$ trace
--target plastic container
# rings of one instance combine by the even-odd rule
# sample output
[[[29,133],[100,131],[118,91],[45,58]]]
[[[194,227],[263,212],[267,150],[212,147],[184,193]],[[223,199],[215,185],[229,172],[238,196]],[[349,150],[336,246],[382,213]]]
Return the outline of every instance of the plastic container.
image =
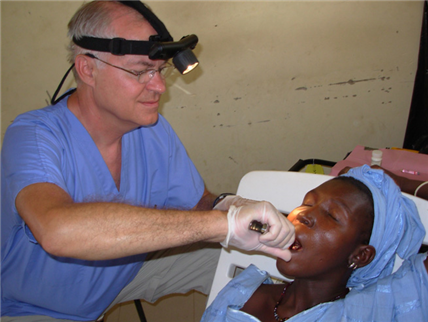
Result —
[[[372,151],[371,164],[372,166],[375,165],[381,166],[382,160],[382,156],[383,152],[379,150],[374,150]]]

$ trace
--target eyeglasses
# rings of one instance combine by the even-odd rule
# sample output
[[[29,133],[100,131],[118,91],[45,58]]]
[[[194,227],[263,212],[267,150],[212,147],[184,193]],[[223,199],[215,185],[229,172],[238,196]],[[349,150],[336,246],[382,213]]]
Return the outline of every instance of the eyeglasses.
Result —
[[[173,65],[169,63],[167,63],[159,68],[157,69],[148,69],[138,72],[126,69],[122,67],[117,66],[103,60],[91,54],[87,53],[85,55],[91,58],[93,58],[106,64],[110,66],[121,70],[131,74],[137,77],[138,82],[141,84],[145,84],[149,82],[153,78],[157,71],[163,80],[167,78],[171,74],[174,69]]]

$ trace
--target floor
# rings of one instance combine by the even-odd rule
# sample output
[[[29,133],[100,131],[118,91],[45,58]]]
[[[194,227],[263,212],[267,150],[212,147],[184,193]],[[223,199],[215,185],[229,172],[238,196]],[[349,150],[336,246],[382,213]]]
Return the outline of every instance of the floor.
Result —
[[[148,322],[166,322],[170,321],[179,322],[199,322],[204,311],[207,299],[207,296],[195,291],[193,291],[183,295],[173,295],[164,297],[153,304],[142,301],[144,312]],[[104,322],[140,322],[134,302],[126,302],[116,306],[105,315]]]

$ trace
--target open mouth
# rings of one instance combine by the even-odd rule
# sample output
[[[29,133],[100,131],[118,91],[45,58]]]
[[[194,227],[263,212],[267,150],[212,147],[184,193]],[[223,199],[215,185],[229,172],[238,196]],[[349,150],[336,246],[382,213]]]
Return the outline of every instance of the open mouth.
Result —
[[[295,240],[293,244],[289,247],[290,250],[297,251],[301,249],[302,247],[299,241],[297,240]]]

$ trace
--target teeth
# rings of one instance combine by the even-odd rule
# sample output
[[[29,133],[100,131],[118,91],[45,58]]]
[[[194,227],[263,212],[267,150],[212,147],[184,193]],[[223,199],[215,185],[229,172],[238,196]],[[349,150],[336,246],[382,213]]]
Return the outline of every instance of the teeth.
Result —
[[[296,240],[290,247],[291,250],[297,250],[301,248],[301,246]]]

